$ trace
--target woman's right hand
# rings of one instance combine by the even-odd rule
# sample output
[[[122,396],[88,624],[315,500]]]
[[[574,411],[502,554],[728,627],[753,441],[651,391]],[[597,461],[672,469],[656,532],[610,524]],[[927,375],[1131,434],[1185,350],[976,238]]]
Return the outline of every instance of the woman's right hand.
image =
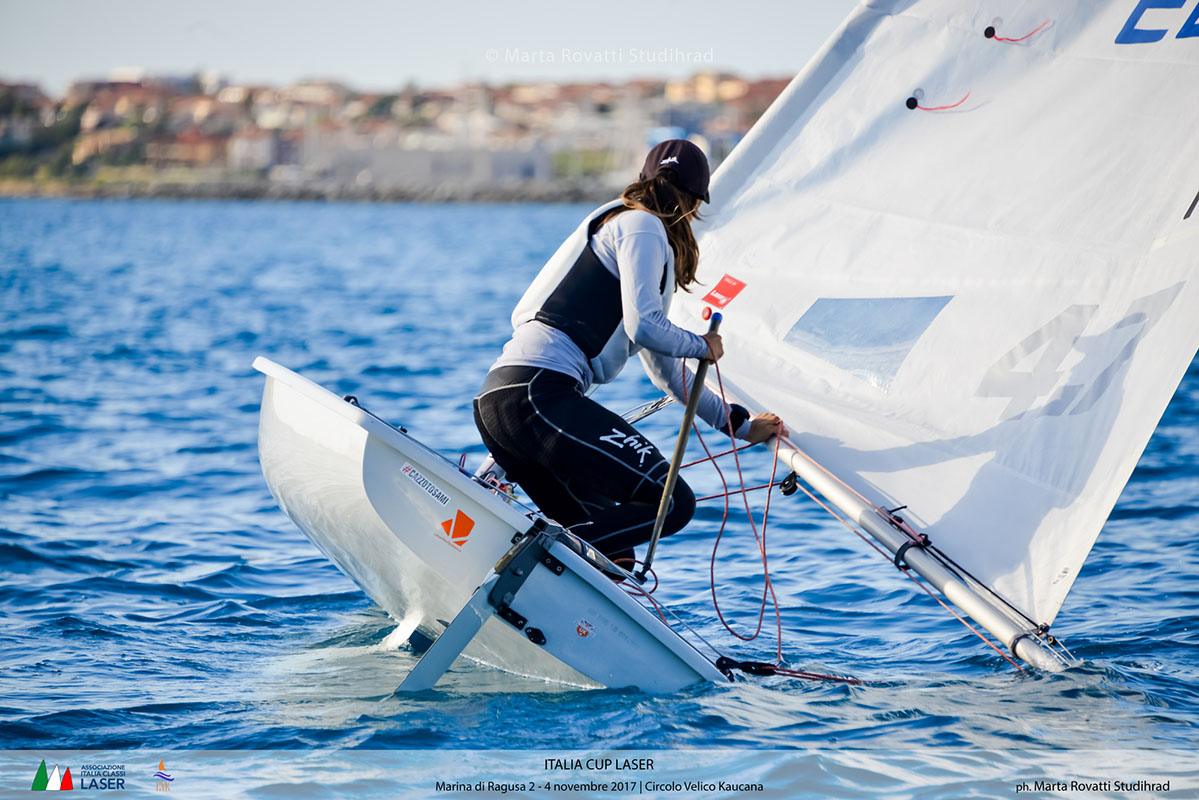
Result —
[[[709,332],[702,335],[702,337],[707,343],[709,351],[708,359],[714,362],[720,359],[723,355],[723,351],[722,340],[720,334],[716,332]]]

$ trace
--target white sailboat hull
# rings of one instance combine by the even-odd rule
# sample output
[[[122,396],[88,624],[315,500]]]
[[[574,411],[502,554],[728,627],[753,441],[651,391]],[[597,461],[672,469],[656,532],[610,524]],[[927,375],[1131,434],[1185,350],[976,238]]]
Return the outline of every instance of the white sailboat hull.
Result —
[[[253,366],[266,375],[259,429],[259,456],[266,481],[279,506],[307,537],[372,599],[403,624],[435,640],[512,546],[514,536],[530,529],[532,520],[408,435],[280,365],[259,357]],[[724,673],[565,544],[554,544],[551,552],[566,568],[560,576],[545,569],[534,570],[511,605],[545,636],[545,644],[534,644],[525,632],[496,615],[488,620],[464,651],[467,656],[517,674],[584,687],[637,687],[652,691],[671,691],[699,681],[726,680]]]

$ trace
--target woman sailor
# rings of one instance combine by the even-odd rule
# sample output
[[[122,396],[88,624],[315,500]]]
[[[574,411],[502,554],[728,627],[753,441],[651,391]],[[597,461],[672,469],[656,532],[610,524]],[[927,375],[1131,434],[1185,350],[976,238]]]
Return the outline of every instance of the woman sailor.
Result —
[[[651,149],[638,180],[627,187],[620,198],[592,212],[542,269],[513,312],[514,334],[490,370],[474,402],[476,424],[495,461],[552,520],[575,531],[609,557],[631,567],[635,547],[650,540],[669,465],[657,448],[623,419],[583,394],[592,384],[612,381],[633,353],[638,353],[653,384],[683,402],[686,358],[720,359],[724,351],[718,333],[696,334],[669,323],[666,315],[673,293],[694,283],[699,252],[690,226],[701,201],[708,202],[709,167],[704,153],[687,140],[668,140]],[[756,444],[780,430],[781,420],[771,413],[754,416],[703,387],[698,415],[710,425]],[[692,517],[696,499],[682,479],[676,483],[662,535],[679,531]]]

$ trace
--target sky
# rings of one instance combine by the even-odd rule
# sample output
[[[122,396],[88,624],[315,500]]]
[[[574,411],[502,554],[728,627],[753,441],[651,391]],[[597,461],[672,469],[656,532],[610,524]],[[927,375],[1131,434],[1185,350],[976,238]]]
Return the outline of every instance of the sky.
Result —
[[[37,83],[51,95],[60,95],[73,78],[107,78],[116,68],[141,67],[149,74],[185,75],[212,69],[234,82],[280,84],[307,78],[333,78],[365,91],[398,88],[411,81],[428,88],[478,80],[494,83],[535,79],[590,80],[686,76],[705,69],[727,70],[748,77],[788,77],[799,70],[856,5],[858,0],[611,0],[581,3],[541,0],[420,0],[343,0],[334,3],[305,0],[0,0],[0,81]]]

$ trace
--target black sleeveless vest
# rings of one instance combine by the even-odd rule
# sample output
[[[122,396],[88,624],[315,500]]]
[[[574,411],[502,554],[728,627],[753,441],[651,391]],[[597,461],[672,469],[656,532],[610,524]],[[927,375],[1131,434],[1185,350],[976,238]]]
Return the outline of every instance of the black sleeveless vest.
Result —
[[[572,266],[535,315],[533,319],[565,332],[589,360],[598,356],[622,322],[623,314],[619,278],[606,268],[590,246],[605,214],[600,214],[588,225],[587,242]],[[668,263],[664,263],[658,294],[665,291]]]

